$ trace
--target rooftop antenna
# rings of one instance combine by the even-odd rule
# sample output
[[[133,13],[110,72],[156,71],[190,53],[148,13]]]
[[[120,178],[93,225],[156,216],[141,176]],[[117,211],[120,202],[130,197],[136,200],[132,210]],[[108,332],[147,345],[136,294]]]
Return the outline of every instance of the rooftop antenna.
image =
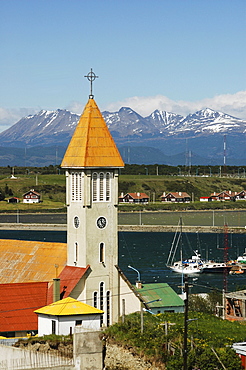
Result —
[[[96,75],[93,71],[91,67],[91,71],[86,75],[84,77],[88,79],[89,82],[90,80],[90,93],[89,98],[92,99],[94,98],[94,96],[92,92],[93,82],[96,78],[98,78],[98,76],[96,76]]]

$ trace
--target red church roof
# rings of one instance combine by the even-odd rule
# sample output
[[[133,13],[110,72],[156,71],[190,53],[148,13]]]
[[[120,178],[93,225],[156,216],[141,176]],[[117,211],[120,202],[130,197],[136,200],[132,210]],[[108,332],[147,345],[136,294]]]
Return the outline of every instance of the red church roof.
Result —
[[[60,280],[60,293],[64,292],[63,297],[61,298],[65,298],[69,296],[72,291],[76,286],[80,280],[85,274],[89,268],[89,264],[86,268],[82,268],[73,266],[65,266],[59,276]],[[53,301],[53,284],[52,284],[49,289],[48,294],[48,304],[51,304]]]

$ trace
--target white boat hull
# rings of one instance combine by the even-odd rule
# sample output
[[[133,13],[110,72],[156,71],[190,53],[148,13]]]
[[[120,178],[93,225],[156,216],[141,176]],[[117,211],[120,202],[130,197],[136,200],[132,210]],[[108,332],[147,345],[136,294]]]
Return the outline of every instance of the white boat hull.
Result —
[[[196,264],[191,264],[185,265],[187,264],[182,264],[179,262],[175,262],[174,265],[168,267],[173,271],[179,273],[190,275],[191,274],[197,274],[202,272],[202,267]]]

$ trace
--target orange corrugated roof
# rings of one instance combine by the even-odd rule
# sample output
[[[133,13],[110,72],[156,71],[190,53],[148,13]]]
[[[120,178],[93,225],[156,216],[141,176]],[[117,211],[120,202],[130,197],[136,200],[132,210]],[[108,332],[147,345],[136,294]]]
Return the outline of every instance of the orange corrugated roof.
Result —
[[[104,119],[94,99],[90,98],[87,103],[76,128],[63,159],[61,166],[65,168],[104,167],[123,167],[124,163],[117,148]]]
[[[0,332],[17,331],[33,331],[38,329],[37,315],[33,311],[47,304],[47,296],[48,282],[36,282],[34,283],[0,284]]]
[[[83,268],[72,266],[65,266],[61,273],[58,277],[60,278],[60,293],[64,292],[62,291],[64,286],[66,287],[64,290],[65,292],[63,298],[64,298],[68,297],[77,284],[84,275],[88,269],[89,265],[85,268]],[[51,285],[48,291],[48,304],[52,303],[53,301],[53,284]]]
[[[0,239],[0,284],[13,283],[43,281],[51,282],[56,276],[56,272],[58,276],[66,265],[67,255],[67,243],[54,243],[30,241],[16,240]],[[55,265],[58,265],[57,272]]]

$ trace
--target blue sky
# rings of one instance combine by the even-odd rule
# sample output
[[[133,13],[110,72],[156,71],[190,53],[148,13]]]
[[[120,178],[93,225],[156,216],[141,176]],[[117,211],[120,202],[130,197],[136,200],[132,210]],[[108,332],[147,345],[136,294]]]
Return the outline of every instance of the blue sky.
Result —
[[[0,0],[0,37],[1,47],[0,70],[0,131],[4,130],[23,116],[43,109],[52,110],[65,108],[77,113],[81,113],[89,94],[89,83],[83,76],[89,72],[91,67],[99,77],[94,84],[94,96],[101,110],[117,110],[122,106],[129,106],[144,116],[149,114],[156,109],[171,111],[185,115],[207,106],[246,119],[246,0],[91,0]]]

